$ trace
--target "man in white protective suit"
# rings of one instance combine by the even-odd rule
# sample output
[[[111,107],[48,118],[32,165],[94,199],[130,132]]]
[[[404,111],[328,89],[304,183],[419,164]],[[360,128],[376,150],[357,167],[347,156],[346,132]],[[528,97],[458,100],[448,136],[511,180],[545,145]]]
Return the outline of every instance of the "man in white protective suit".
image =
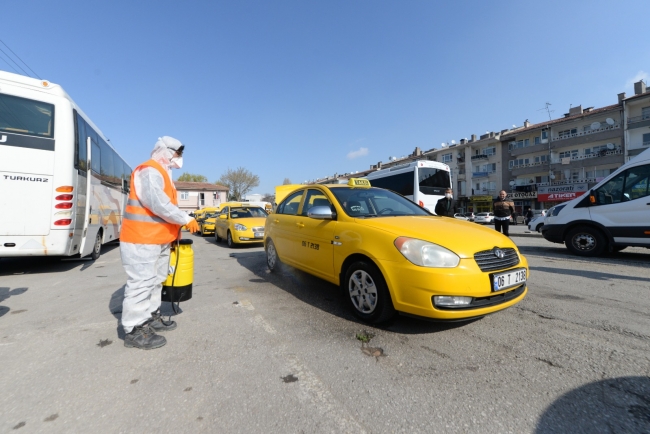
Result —
[[[184,146],[180,141],[168,136],[163,136],[157,141],[151,154],[151,159],[138,166],[131,175],[131,189],[123,217],[120,239],[120,251],[123,266],[128,277],[125,287],[121,322],[126,335],[124,341],[126,347],[145,349],[158,348],[166,344],[166,339],[155,332],[174,330],[177,326],[176,321],[164,322],[160,313],[162,284],[167,278],[169,266],[170,244],[179,237],[181,225],[186,225],[191,232],[199,231],[197,221],[178,208],[177,195],[171,176],[171,168],[182,168]]]

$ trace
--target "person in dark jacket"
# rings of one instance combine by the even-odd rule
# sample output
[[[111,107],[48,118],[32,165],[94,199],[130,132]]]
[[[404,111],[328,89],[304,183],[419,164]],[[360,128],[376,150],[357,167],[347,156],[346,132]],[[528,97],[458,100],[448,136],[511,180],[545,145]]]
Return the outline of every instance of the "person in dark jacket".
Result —
[[[493,204],[494,220],[495,230],[503,233],[504,235],[509,236],[509,224],[511,216],[515,215],[514,203],[509,199],[507,199],[507,194],[505,190],[501,190],[498,197]]]
[[[445,197],[437,202],[435,209],[435,214],[440,216],[451,217],[453,218],[458,211],[456,202],[453,198],[453,192],[451,188],[447,188],[445,192]]]
[[[533,212],[530,207],[529,207],[526,212],[525,216],[526,220],[525,223],[526,225],[530,223],[534,216]]]

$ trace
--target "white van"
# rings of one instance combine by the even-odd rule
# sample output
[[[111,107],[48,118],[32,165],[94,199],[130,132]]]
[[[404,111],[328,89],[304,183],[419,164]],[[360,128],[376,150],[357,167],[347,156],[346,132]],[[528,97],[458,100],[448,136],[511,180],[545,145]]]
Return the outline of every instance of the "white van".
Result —
[[[552,208],[547,212],[542,231],[544,238],[552,242],[565,244],[568,250],[574,254],[584,256],[596,256],[608,251],[619,251],[628,246],[637,246],[650,248],[650,148],[632,159],[580,197]]]

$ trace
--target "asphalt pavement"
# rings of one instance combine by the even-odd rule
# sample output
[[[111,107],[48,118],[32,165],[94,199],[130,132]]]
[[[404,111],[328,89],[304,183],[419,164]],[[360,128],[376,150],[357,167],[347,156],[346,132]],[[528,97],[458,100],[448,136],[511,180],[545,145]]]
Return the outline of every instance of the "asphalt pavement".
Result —
[[[528,228],[514,226],[513,239],[530,261],[529,295],[517,306],[472,322],[439,324],[401,316],[382,328],[362,324],[350,314],[335,286],[289,267],[277,275],[267,272],[264,251],[259,245],[230,249],[211,238],[194,237],[195,260],[194,298],[181,304],[177,330],[167,333],[168,345],[151,351],[124,348],[119,323],[125,275],[120,263],[119,245],[108,245],[97,261],[42,258],[0,259],[0,361],[3,371],[0,382],[0,431],[25,433],[148,432],[299,433],[342,432],[363,433],[457,433],[650,432],[650,249],[629,248],[617,254],[590,260],[571,256],[562,245],[548,243],[538,235],[522,236]]]

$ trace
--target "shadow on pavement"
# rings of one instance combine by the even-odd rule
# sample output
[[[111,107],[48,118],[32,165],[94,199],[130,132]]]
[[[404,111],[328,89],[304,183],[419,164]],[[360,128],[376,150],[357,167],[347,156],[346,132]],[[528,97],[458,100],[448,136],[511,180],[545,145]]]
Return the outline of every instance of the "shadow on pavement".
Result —
[[[11,289],[8,287],[0,287],[0,302],[2,302],[10,297],[20,295],[26,292],[29,289],[26,287],[22,287]],[[10,308],[6,306],[0,306],[0,317],[1,317],[10,311]]]
[[[241,266],[247,269],[257,276],[252,282],[266,281],[270,283],[303,302],[339,318],[365,326],[401,334],[418,334],[435,333],[463,326],[473,321],[461,322],[433,322],[421,319],[402,316],[398,316],[390,322],[383,324],[370,326],[360,320],[353,315],[339,287],[289,266],[282,264],[281,270],[271,273],[268,269],[266,263],[266,255],[264,251],[246,251],[242,249],[230,254],[230,257],[235,258]]]
[[[553,244],[549,246],[518,246],[519,251],[527,256],[535,256],[552,259],[565,259],[589,261],[590,263],[613,264],[639,265],[646,266],[650,265],[650,255],[646,253],[644,248],[640,253],[637,251],[627,251],[625,250],[598,257],[583,257],[570,254],[564,246],[559,244]],[[650,249],[646,251],[650,253]]]
[[[30,274],[66,272],[76,268],[83,263],[79,271],[84,271],[91,266],[95,262],[89,256],[84,258],[72,257],[54,257],[28,256],[26,257],[8,257],[0,258],[0,276]],[[112,242],[102,246],[101,254],[103,255],[119,247],[119,243]]]
[[[573,390],[563,395],[549,406],[537,422],[536,434],[543,434],[568,432],[579,433],[650,433],[650,378],[641,376],[631,376],[611,379],[591,383]]]
[[[646,282],[648,281],[648,277],[640,277],[628,276],[621,274],[614,274],[597,272],[593,271],[577,270],[565,269],[549,267],[540,267],[530,266],[530,270],[535,271],[547,272],[547,273],[568,275],[604,281],[617,280],[626,280]]]

